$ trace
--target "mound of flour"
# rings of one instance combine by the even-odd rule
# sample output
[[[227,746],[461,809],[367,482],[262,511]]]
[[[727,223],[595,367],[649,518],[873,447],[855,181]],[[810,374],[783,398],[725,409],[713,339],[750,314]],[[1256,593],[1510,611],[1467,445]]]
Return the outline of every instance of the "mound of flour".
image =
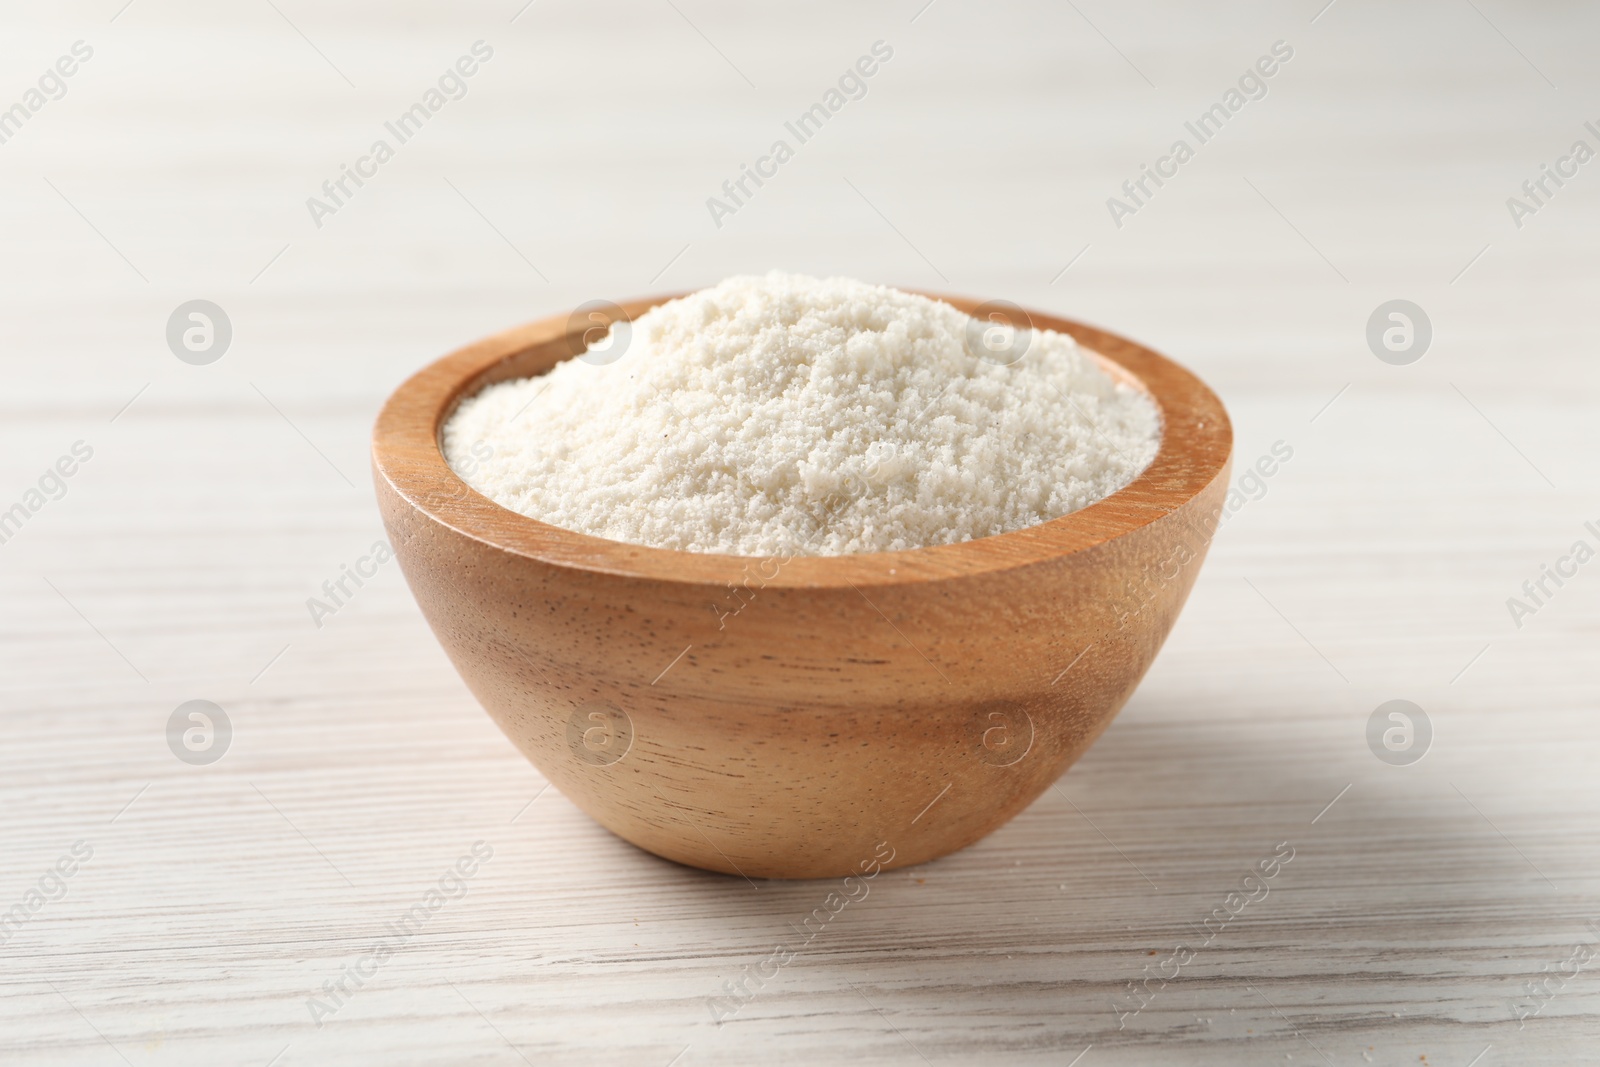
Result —
[[[948,304],[843,278],[822,279],[776,273],[742,276],[650,310],[632,323],[629,345],[614,363],[567,360],[540,377],[497,383],[462,402],[444,427],[443,444],[448,463],[470,486],[508,509],[563,528],[619,541],[685,551],[747,555],[839,555],[947,544],[1017,530],[1081,509],[1129,484],[1155,457],[1161,433],[1158,411],[1143,392],[1115,384],[1068,335],[1029,330],[1022,357],[1005,366],[981,340],[985,327]]]

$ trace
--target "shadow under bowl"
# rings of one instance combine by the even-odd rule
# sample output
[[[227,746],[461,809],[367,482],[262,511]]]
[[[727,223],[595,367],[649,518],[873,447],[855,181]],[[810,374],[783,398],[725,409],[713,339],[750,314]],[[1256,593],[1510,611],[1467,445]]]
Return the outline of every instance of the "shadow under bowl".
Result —
[[[441,428],[459,400],[494,382],[540,374],[583,351],[587,317],[556,315],[471,344],[426,367],[393,392],[375,423],[372,461],[383,520],[408,582],[436,636],[477,699],[539,772],[596,821],[629,842],[676,862],[747,877],[818,878],[924,862],[971,844],[1003,825],[1047,789],[1107,727],[1148,669],[1180,611],[1205,556],[1226,492],[1233,433],[1222,403],[1196,376],[1141,345],[1075,322],[1029,311],[1032,325],[1071,334],[1115,376],[1146,391],[1161,409],[1164,434],[1155,460],[1130,486],[1080,511],[1023,530],[952,545],[852,556],[755,558],[661,550],[584,535],[514,513],[472,490],[448,467],[440,447]],[[622,305],[630,320],[671,296]],[[970,315],[980,302],[940,296]]]

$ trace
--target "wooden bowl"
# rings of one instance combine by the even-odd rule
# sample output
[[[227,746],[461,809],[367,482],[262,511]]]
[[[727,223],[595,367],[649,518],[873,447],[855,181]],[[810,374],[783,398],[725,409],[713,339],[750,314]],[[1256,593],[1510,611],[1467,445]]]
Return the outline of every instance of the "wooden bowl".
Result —
[[[463,679],[513,743],[575,804],[623,839],[673,861],[747,877],[834,877],[930,860],[975,842],[1026,808],[1088,748],[1126,701],[1160,649],[1200,569],[1226,490],[1233,434],[1219,398],[1188,371],[1136,343],[1077,323],[1030,312],[1034,325],[1072,334],[1112,373],[1147,390],[1162,410],[1165,434],[1154,462],[1134,483],[1089,508],[1030,528],[955,545],[838,557],[752,558],[662,550],[578,534],[511,512],[468,488],[445,463],[438,439],[456,401],[495,381],[538,374],[582,351],[586,320],[561,314],[495,335],[443,357],[400,385],[379,414],[372,443],[377,495],[391,542],[420,607]],[[624,304],[630,319],[671,296]],[[970,314],[979,302],[939,297]]]

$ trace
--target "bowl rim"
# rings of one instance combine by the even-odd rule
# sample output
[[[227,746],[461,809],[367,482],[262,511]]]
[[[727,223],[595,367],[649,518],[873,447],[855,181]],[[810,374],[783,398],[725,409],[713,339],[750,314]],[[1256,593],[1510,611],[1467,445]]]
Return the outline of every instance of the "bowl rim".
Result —
[[[544,372],[584,350],[579,340],[588,319],[578,317],[592,302],[573,311],[541,318],[470,343],[432,362],[405,380],[386,400],[374,425],[371,455],[375,480],[430,520],[486,546],[548,565],[631,579],[718,586],[757,582],[760,589],[889,586],[967,577],[1034,565],[1101,545],[1182,510],[1228,470],[1232,449],[1232,424],[1219,398],[1192,372],[1143,345],[1077,321],[1023,309],[1031,326],[1070,334],[1116,377],[1142,388],[1158,404],[1163,434],[1155,459],[1131,484],[1083,509],[1023,529],[957,543],[894,551],[833,556],[745,556],[681,551],[620,542],[561,528],[510,510],[472,489],[447,465],[441,445],[441,427],[461,399],[494,382]],[[674,293],[611,304],[632,320],[650,308],[686,294]],[[971,314],[987,301],[921,292]],[[1202,516],[1208,536],[1215,516]]]

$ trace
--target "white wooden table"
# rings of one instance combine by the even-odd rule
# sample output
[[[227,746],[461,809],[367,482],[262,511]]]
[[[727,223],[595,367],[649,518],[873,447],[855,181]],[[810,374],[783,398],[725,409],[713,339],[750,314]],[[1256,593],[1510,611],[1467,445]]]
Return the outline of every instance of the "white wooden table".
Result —
[[[1573,1064],[1600,1056],[1600,895],[1595,650],[1600,564],[1585,564],[1517,627],[1506,604],[1600,520],[1600,377],[1593,351],[1600,162],[1586,164],[1517,228],[1505,201],[1599,122],[1593,6],[1520,7],[1498,0],[1391,7],[1353,0],[1198,9],[1174,3],[796,5],[779,10],[715,0],[437,4],[77,0],[7,6],[0,43],[0,107],[10,107],[80,39],[94,52],[0,147],[0,506],[27,512],[0,547],[0,1048],[8,1064],[676,1063]],[[883,876],[731,1020],[715,1025],[707,1001],[768,955],[830,891],[825,883],[748,883],[672,866],[608,836],[544,783],[473,704],[390,563],[318,627],[305,603],[381,537],[365,462],[374,410],[401,377],[462,341],[587,300],[681,289],[772,266],[1013,300],[1096,322],[1151,343],[1202,373],[1235,415],[1240,471],[1282,440],[1294,454],[1226,526],[1168,647],[1120,719],[1060,785],[992,838],[943,861]],[[733,216],[715,226],[705,203],[881,39],[894,57]],[[1280,39],[1294,57],[1118,229],[1105,205]],[[494,56],[318,228],[306,205],[480,39]],[[1434,338],[1420,362],[1389,366],[1367,348],[1367,316],[1397,297],[1425,308]],[[1391,698],[1423,707],[1434,736],[1421,762],[1389,766],[1368,749],[1368,716]],[[193,298],[223,307],[232,345],[207,366],[180,362],[163,336],[170,313]],[[233,732],[220,761],[192,766],[168,748],[168,717],[197,698],[223,707]],[[476,842],[493,855],[401,944],[389,930]],[[1294,858],[1207,943],[1204,924],[1251,867],[1286,842]],[[58,484],[44,473],[81,442],[93,455]]]

